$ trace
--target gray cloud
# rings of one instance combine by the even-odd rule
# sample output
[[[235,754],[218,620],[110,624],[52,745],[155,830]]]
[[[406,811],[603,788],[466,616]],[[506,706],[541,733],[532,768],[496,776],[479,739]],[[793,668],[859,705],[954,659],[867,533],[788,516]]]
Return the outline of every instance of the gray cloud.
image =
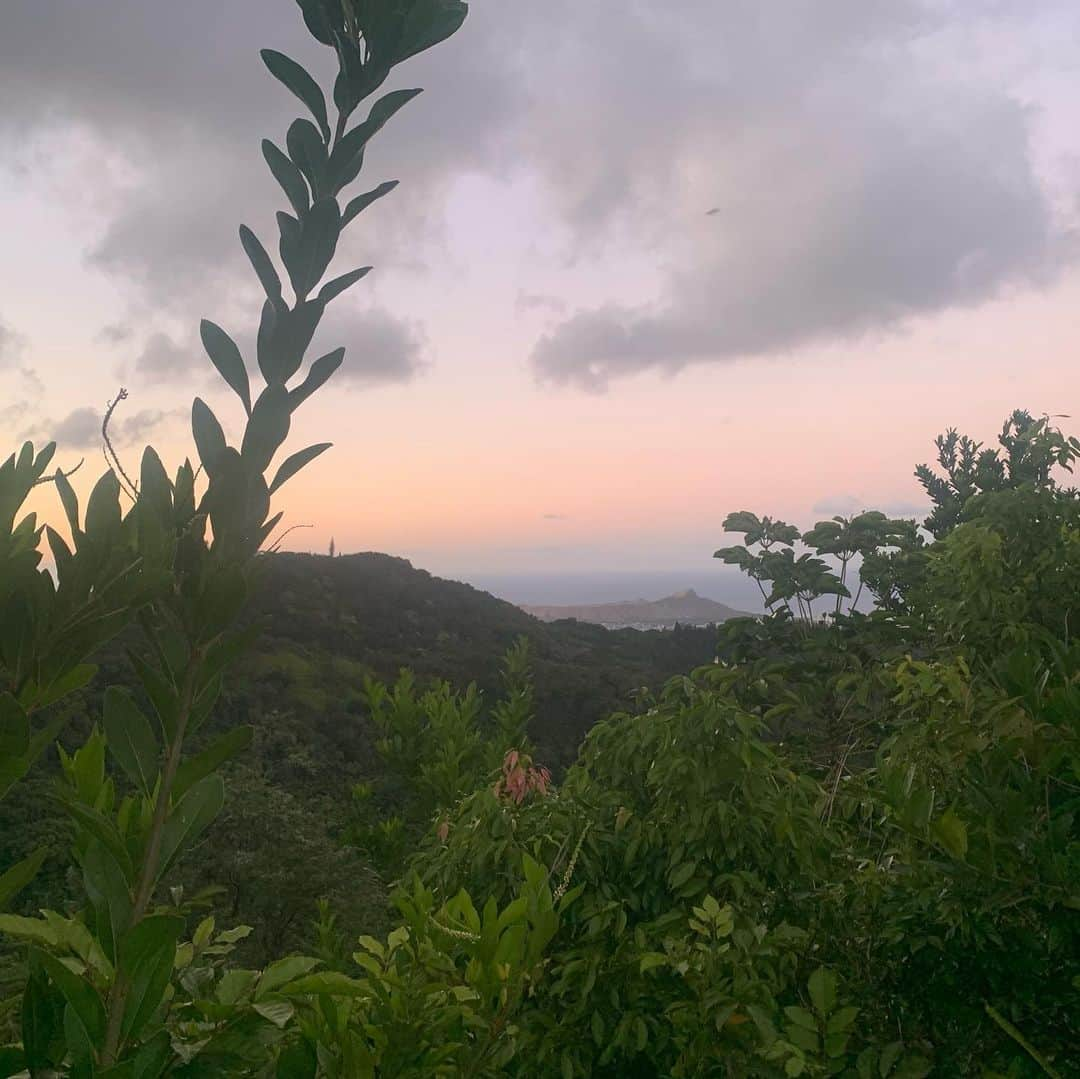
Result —
[[[559,297],[545,294],[530,293],[520,289],[515,302],[515,307],[518,311],[541,310],[557,313],[563,313],[566,309],[566,301]]]
[[[41,427],[48,429],[48,437],[63,448],[78,449],[86,449],[99,445],[101,441],[101,430],[102,416],[95,409],[88,407],[81,407],[74,410],[56,424],[42,424]]]
[[[648,369],[676,371],[689,364],[776,353],[892,327],[908,317],[986,300],[1010,282],[1044,284],[1075,252],[1034,169],[1030,148],[1032,113],[997,87],[950,78],[919,58],[939,28],[915,3],[761,6],[759,18],[740,5],[715,5],[707,42],[717,53],[711,76],[688,62],[679,76],[660,80],[660,103],[644,118],[620,114],[611,100],[599,119],[605,138],[575,141],[580,174],[597,176],[574,213],[600,221],[628,207],[653,208],[673,238],[663,298],[651,305],[612,304],[578,311],[538,342],[531,358],[539,377],[601,391],[612,378]],[[620,137],[620,127],[632,122],[651,131],[645,146]],[[653,138],[651,123],[663,107],[675,121]],[[650,169],[639,158],[646,151],[665,162]],[[637,189],[629,196],[617,190],[617,176]],[[662,196],[674,210],[666,214],[658,205]]]
[[[201,351],[180,344],[167,334],[157,331],[149,337],[133,365],[136,373],[151,381],[167,381],[178,378],[182,378],[189,374],[193,366],[203,358]]]
[[[544,520],[557,521],[562,521],[570,519],[566,514],[558,513],[546,513],[542,515]]]
[[[660,10],[645,0],[553,0],[542,7],[522,0],[477,1],[461,35],[404,68],[396,84],[432,87],[379,135],[368,159],[368,182],[399,176],[405,181],[390,203],[374,206],[342,250],[384,267],[421,265],[439,234],[442,199],[456,178],[472,173],[538,180],[553,221],[566,227],[568,259],[629,250],[659,266],[665,287],[652,303],[613,301],[578,309],[537,343],[531,359],[540,378],[596,389],[627,373],[769,354],[895,327],[909,317],[984,300],[1010,284],[1044,283],[1072,253],[1031,161],[1032,117],[992,62],[975,63],[984,26],[1021,46],[1030,27],[1046,12],[1075,29],[1078,17],[1065,0],[1033,0],[1032,4],[925,3],[920,0],[763,0],[753,5],[684,0]],[[151,308],[200,309],[221,322],[256,292],[234,233],[241,215],[272,243],[272,210],[282,201],[257,154],[258,136],[282,137],[295,102],[260,69],[258,46],[281,47],[325,74],[323,51],[306,42],[294,4],[243,0],[133,5],[120,0],[40,0],[9,6],[0,43],[0,123],[16,153],[32,139],[87,132],[99,147],[102,227],[89,258],[130,286]],[[523,291],[519,305],[556,308],[568,299]]]
[[[0,317],[0,369],[15,361],[22,351],[25,339]]]
[[[133,330],[131,326],[120,323],[112,323],[103,326],[98,334],[98,339],[108,344],[118,345],[128,341],[133,335]]]
[[[100,447],[102,443],[101,433],[103,414],[92,407],[84,406],[75,409],[59,421],[44,420],[37,423],[23,434],[24,438],[53,440],[62,449],[86,450]],[[116,446],[127,446],[142,443],[151,432],[185,415],[182,410],[143,409],[129,416],[114,417],[109,426],[110,439]]]
[[[312,349],[312,355],[344,345],[346,350],[343,365],[334,377],[338,384],[362,384],[406,381],[416,376],[423,368],[424,339],[419,327],[380,308],[360,309],[346,309],[336,312],[331,308],[317,337],[317,347]]]
[[[110,424],[110,435],[119,445],[132,445],[144,443],[151,432],[158,430],[164,424],[185,417],[187,412],[180,410],[143,409],[130,416],[123,417],[118,425]]]
[[[257,51],[267,45],[294,55],[327,83],[329,51],[308,39],[297,5],[287,2],[192,0],[184,4],[138,4],[109,0],[90,5],[77,0],[40,0],[6,9],[0,47],[0,130],[6,130],[16,155],[33,134],[61,140],[73,130],[97,139],[101,166],[93,180],[108,190],[101,234],[90,252],[91,262],[124,280],[153,306],[181,309],[222,299],[224,288],[247,290],[252,279],[235,234],[241,219],[260,230],[272,248],[273,211],[285,201],[258,154],[258,140],[265,135],[282,144],[288,123],[303,108],[264,70]],[[366,175],[372,185],[397,175],[408,181],[396,194],[394,214],[373,207],[364,226],[366,260],[384,264],[414,260],[417,240],[431,231],[431,206],[458,169],[492,159],[494,135],[502,131],[518,94],[490,34],[473,35],[470,41],[455,40],[409,63],[386,89],[414,85],[439,87],[403,112],[371,147]]]

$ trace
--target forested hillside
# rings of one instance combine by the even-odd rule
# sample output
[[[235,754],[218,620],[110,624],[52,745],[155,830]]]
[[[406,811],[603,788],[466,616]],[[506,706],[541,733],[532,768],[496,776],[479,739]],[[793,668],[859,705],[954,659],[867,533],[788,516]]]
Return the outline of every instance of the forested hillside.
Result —
[[[599,719],[629,704],[632,694],[712,659],[716,644],[715,630],[688,628],[670,632],[611,631],[575,622],[544,624],[511,605],[462,583],[438,579],[398,558],[377,554],[330,557],[269,553],[262,557],[248,624],[262,626],[257,646],[239,663],[202,741],[243,724],[252,726],[254,742],[236,767],[218,834],[220,842],[204,845],[187,878],[189,887],[225,885],[231,918],[261,926],[246,948],[265,960],[284,937],[298,941],[308,934],[317,899],[349,896],[345,921],[358,927],[385,922],[387,877],[346,841],[353,785],[377,780],[384,770],[365,698],[365,679],[393,680],[407,667],[422,689],[443,681],[463,689],[474,682],[481,696],[494,704],[502,690],[501,665],[505,652],[520,639],[528,641],[536,688],[527,731],[541,760],[557,773],[573,760],[586,731]],[[59,768],[51,752],[24,788],[31,810],[20,800],[0,801],[0,857],[8,865],[45,844],[49,858],[37,881],[22,896],[21,907],[29,912],[66,889],[62,870],[66,830],[48,795]],[[125,635],[94,657],[101,670],[101,682],[67,701],[71,718],[61,742],[72,750],[84,742],[102,708],[102,684],[127,682],[124,653],[132,635]],[[296,838],[283,849],[282,831]]]

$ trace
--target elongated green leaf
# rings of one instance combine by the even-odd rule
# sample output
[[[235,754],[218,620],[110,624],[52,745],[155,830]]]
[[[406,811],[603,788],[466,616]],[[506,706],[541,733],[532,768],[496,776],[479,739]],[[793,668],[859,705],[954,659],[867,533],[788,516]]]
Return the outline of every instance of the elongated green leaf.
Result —
[[[320,963],[317,958],[302,956],[292,956],[274,962],[267,967],[260,978],[255,994],[255,1000],[259,1001],[282,986],[297,979],[313,970]]]
[[[394,91],[387,94],[374,103],[367,118],[346,134],[334,148],[330,163],[334,179],[334,190],[339,191],[354,180],[361,168],[366,145],[374,135],[378,133],[394,114],[423,91],[417,88]]]
[[[329,142],[331,136],[328,122],[326,101],[321,89],[312,77],[301,65],[284,54],[268,49],[262,49],[260,55],[271,74],[290,90],[311,112],[318,123],[325,142]]]
[[[57,469],[54,475],[54,483],[62,504],[71,532],[73,542],[76,547],[78,546],[80,532],[78,499],[70,483],[61,470]]]
[[[28,751],[30,742],[30,729],[28,717],[16,699],[8,692],[0,693],[0,759],[7,757],[20,757]]]
[[[218,474],[221,461],[227,448],[226,438],[219,422],[207,405],[197,396],[192,403],[192,429],[199,457],[208,475],[212,478]]]
[[[41,689],[36,692],[31,707],[38,709],[47,707],[88,684],[97,672],[96,664],[81,664],[72,668]]]
[[[45,750],[52,743],[71,719],[67,714],[54,717],[32,737],[28,751],[20,757],[0,758],[0,799],[4,796],[10,788],[24,776],[33,762],[37,760]]]
[[[119,481],[113,472],[109,470],[99,479],[92,490],[88,500],[85,518],[85,530],[88,535],[97,537],[106,542],[119,531],[121,520],[121,511],[119,503],[120,489]]]
[[[325,191],[328,156],[327,147],[316,127],[309,120],[297,119],[289,127],[286,137],[286,146],[290,157],[303,174],[310,186],[313,201],[318,199]]]
[[[145,794],[149,795],[154,788],[159,768],[159,747],[151,724],[127,691],[111,685],[106,691],[103,709],[103,722],[108,749],[134,784]]]
[[[269,488],[271,495],[305,466],[331,447],[332,443],[323,443],[312,446],[293,454],[284,461],[278,470]]]
[[[290,997],[312,995],[355,996],[361,996],[369,991],[365,982],[356,980],[336,971],[324,971],[304,976],[279,987],[277,992],[284,996]]]
[[[290,408],[293,412],[309,397],[326,383],[342,363],[345,355],[345,349],[341,347],[315,360],[311,365],[304,382],[290,392],[289,397]]]
[[[266,388],[255,403],[250,420],[246,429],[241,449],[241,455],[260,472],[264,471],[288,435],[290,424],[289,396],[287,390],[282,385],[271,385]]]
[[[21,1028],[26,1067],[34,1074],[59,1063],[66,1050],[62,1037],[63,1017],[65,1002],[59,991],[49,983],[38,963],[31,962],[30,975],[23,994]]]
[[[158,716],[166,740],[171,739],[175,733],[178,703],[177,690],[170,680],[135,652],[128,650],[127,655]]]
[[[106,1015],[104,1006],[94,987],[82,977],[75,973],[53,956],[37,949],[32,949],[35,961],[40,964],[50,979],[64,997],[92,1045],[100,1044],[105,1033]]]
[[[264,139],[261,145],[264,158],[273,175],[286,195],[291,205],[298,215],[305,214],[310,205],[309,189],[302,173],[295,163],[272,141]]]
[[[60,803],[73,820],[90,835],[105,845],[120,867],[128,883],[132,883],[134,879],[134,869],[129,852],[115,825],[101,813],[71,796],[64,796],[59,799]]]
[[[277,1079],[315,1079],[318,1067],[318,1059],[315,1050],[307,1040],[292,1044],[280,1054],[275,1075]]]
[[[451,36],[461,27],[468,13],[468,4],[462,0],[418,0],[410,5],[395,57],[397,63],[428,49]]]
[[[184,919],[171,915],[154,915],[144,919],[127,932],[119,944],[120,970],[127,976],[129,987],[121,1029],[124,1039],[136,1037],[153,1015],[160,1004],[172,972],[178,939],[184,928]]]
[[[174,783],[173,797],[178,799],[193,786],[250,745],[253,735],[253,728],[249,726],[241,726],[232,729],[220,737],[205,750],[182,764],[178,770]]]
[[[242,225],[239,231],[241,242],[269,300],[278,307],[283,303],[280,278],[266,250],[249,227]]]
[[[823,967],[820,967],[810,975],[808,982],[808,988],[812,1003],[815,1009],[821,1017],[826,1018],[833,1012],[836,1002],[837,977],[834,973]]]
[[[216,818],[224,803],[224,784],[220,775],[211,775],[191,787],[170,814],[163,831],[158,877],[163,876],[181,854],[191,847]]]
[[[964,823],[950,808],[932,825],[932,831],[935,836],[952,856],[958,859],[965,858],[968,847],[968,840],[967,829]]]
[[[374,189],[353,198],[348,204],[342,214],[342,230],[360,213],[374,202],[387,194],[398,186],[398,180],[384,182]]]
[[[248,373],[238,347],[229,335],[213,322],[204,319],[200,324],[200,335],[204,348],[212,362],[225,381],[239,396],[247,413],[251,412],[250,389]]]
[[[0,910],[4,909],[17,894],[33,880],[40,868],[47,854],[46,848],[42,848],[12,866],[0,876]]]
[[[96,840],[89,844],[82,859],[84,885],[97,917],[96,931],[103,950],[111,963],[115,964],[117,960],[117,944],[128,927],[132,911],[131,893],[121,868],[105,845]]]
[[[322,198],[315,203],[303,221],[299,264],[296,268],[290,267],[290,276],[299,295],[306,296],[321,279],[334,255],[340,234],[340,211],[337,201],[332,198]]]
[[[369,273],[372,267],[368,266],[355,269],[328,282],[319,290],[318,299],[324,303],[328,303],[361,279]]]

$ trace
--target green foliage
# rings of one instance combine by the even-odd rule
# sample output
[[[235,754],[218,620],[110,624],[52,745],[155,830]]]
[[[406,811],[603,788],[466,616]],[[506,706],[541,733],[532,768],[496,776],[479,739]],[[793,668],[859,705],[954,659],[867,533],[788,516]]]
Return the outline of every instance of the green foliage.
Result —
[[[403,669],[392,687],[371,678],[365,679],[362,697],[369,717],[380,737],[374,744],[383,765],[380,795],[383,812],[376,811],[376,790],[366,782],[353,787],[354,817],[346,833],[347,840],[365,852],[384,871],[399,872],[405,855],[436,816],[452,808],[464,796],[473,792],[514,754],[513,762],[501,781],[517,785],[541,774],[531,767],[527,729],[533,718],[533,693],[528,641],[520,637],[504,656],[502,670],[504,697],[484,716],[482,696],[473,682],[463,693],[456,693],[446,681],[420,693],[412,672]]]
[[[341,365],[342,350],[314,362],[300,385],[292,387],[327,304],[366,275],[364,267],[323,284],[343,228],[339,197],[361,169],[365,144],[416,91],[399,92],[376,101],[367,120],[349,129],[351,113],[386,79],[394,65],[442,40],[460,26],[467,6],[447,0],[419,0],[356,10],[350,0],[301,4],[307,24],[338,58],[336,127],[331,131],[324,94],[300,64],[277,52],[262,53],[270,72],[296,94],[319,121],[295,120],[286,139],[288,156],[268,146],[266,160],[297,214],[279,213],[279,254],[294,295],[286,298],[278,269],[255,233],[242,225],[239,239],[266,294],[255,352],[265,386],[254,396],[243,355],[226,330],[206,320],[200,330],[209,359],[243,404],[245,421],[238,445],[231,445],[219,418],[197,397],[192,406],[192,430],[201,468],[185,462],[171,479],[152,447],[145,451],[137,484],[115,463],[92,490],[84,514],[64,473],[51,476],[69,526],[71,546],[31,515],[16,519],[31,490],[44,478],[54,447],[37,454],[29,444],[0,467],[0,793],[21,777],[59,728],[55,720],[35,728],[32,715],[84,685],[94,672],[84,661],[119,631],[137,625],[129,656],[140,699],[115,687],[106,692],[102,722],[75,753],[59,752],[64,775],[57,797],[73,828],[73,856],[83,879],[83,903],[65,916],[46,909],[38,919],[5,914],[3,929],[31,943],[19,1067],[80,1075],[217,1074],[222,1061],[251,1063],[273,1046],[284,1012],[217,1015],[183,999],[176,975],[186,911],[160,897],[162,881],[213,825],[226,801],[220,766],[250,741],[251,730],[229,730],[193,758],[184,751],[214,710],[224,671],[253,639],[236,626],[251,586],[257,555],[281,517],[270,512],[272,493],[329,447],[323,443],[292,453],[268,480],[268,470],[289,436],[294,411]],[[169,1025],[190,1006],[203,1019],[232,1025],[188,1046]],[[236,1009],[247,975],[230,970],[218,986],[218,1004]],[[6,900],[27,882],[42,858],[34,856],[3,875]],[[56,579],[40,567],[45,536],[56,564]],[[122,492],[133,502],[126,514],[119,503]]]
[[[0,912],[0,932],[23,945],[17,998],[5,1004],[1,1073],[122,1079],[217,1076],[785,1076],[1066,1075],[1080,1040],[1080,650],[1072,626],[1080,593],[1080,495],[1057,481],[1080,454],[1080,442],[1022,411],[1008,418],[995,451],[950,431],[937,441],[941,474],[917,470],[934,507],[925,529],[872,511],[819,523],[808,532],[740,510],[724,522],[746,542],[715,553],[756,579],[772,615],[725,625],[716,658],[593,726],[558,787],[532,757],[540,701],[532,647],[520,639],[504,654],[501,699],[487,711],[477,683],[380,682],[354,657],[278,648],[252,664],[256,674],[290,684],[294,701],[313,715],[331,709],[326,669],[353,687],[344,698],[375,731],[380,784],[354,788],[355,814],[344,837],[260,770],[277,754],[310,777],[311,750],[272,732],[276,710],[250,725],[222,721],[222,682],[260,630],[241,617],[275,526],[270,496],[329,447],[323,442],[287,455],[270,476],[299,406],[341,366],[341,348],[308,364],[307,351],[327,305],[367,274],[366,266],[325,281],[343,229],[393,186],[386,183],[340,206],[373,137],[418,91],[389,92],[355,125],[351,117],[398,63],[455,33],[467,10],[458,0],[299,0],[306,26],[339,63],[331,95],[288,55],[264,50],[266,67],[310,112],[262,152],[293,213],[279,213],[278,264],[249,228],[239,238],[265,295],[256,348],[258,394],[234,339],[211,321],[201,327],[206,354],[244,408],[239,447],[203,401],[191,409],[199,469],[186,462],[170,476],[152,448],[144,453],[137,485],[117,465],[96,484],[84,510],[62,471],[51,475],[72,542],[20,512],[54,454],[25,446],[0,467],[0,794],[26,774],[81,701],[90,711],[81,742],[59,746],[54,800],[65,820],[71,873],[56,909]],[[80,697],[108,640],[121,635],[131,672],[98,701]],[[3,868],[0,907],[16,903],[46,859],[46,847]],[[373,862],[395,874],[392,922],[354,885]],[[206,906],[223,900],[258,924],[219,931]],[[856,610],[864,584],[878,601],[869,616]],[[328,630],[337,640],[348,621],[338,609]],[[42,542],[49,544],[57,576],[42,568]],[[254,741],[255,765],[235,760]]]

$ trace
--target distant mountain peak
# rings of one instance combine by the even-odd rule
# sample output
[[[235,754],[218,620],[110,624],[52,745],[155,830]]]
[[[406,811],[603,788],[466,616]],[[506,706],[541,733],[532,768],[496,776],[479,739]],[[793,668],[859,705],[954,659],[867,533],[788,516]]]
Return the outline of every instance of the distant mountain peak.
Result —
[[[734,617],[743,617],[745,613],[698,594],[694,589],[690,588],[656,600],[637,599],[612,603],[556,606],[534,605],[523,605],[523,609],[544,621],[571,619],[603,625],[609,628],[633,627],[640,628],[671,628],[677,624],[699,626],[721,622]]]

